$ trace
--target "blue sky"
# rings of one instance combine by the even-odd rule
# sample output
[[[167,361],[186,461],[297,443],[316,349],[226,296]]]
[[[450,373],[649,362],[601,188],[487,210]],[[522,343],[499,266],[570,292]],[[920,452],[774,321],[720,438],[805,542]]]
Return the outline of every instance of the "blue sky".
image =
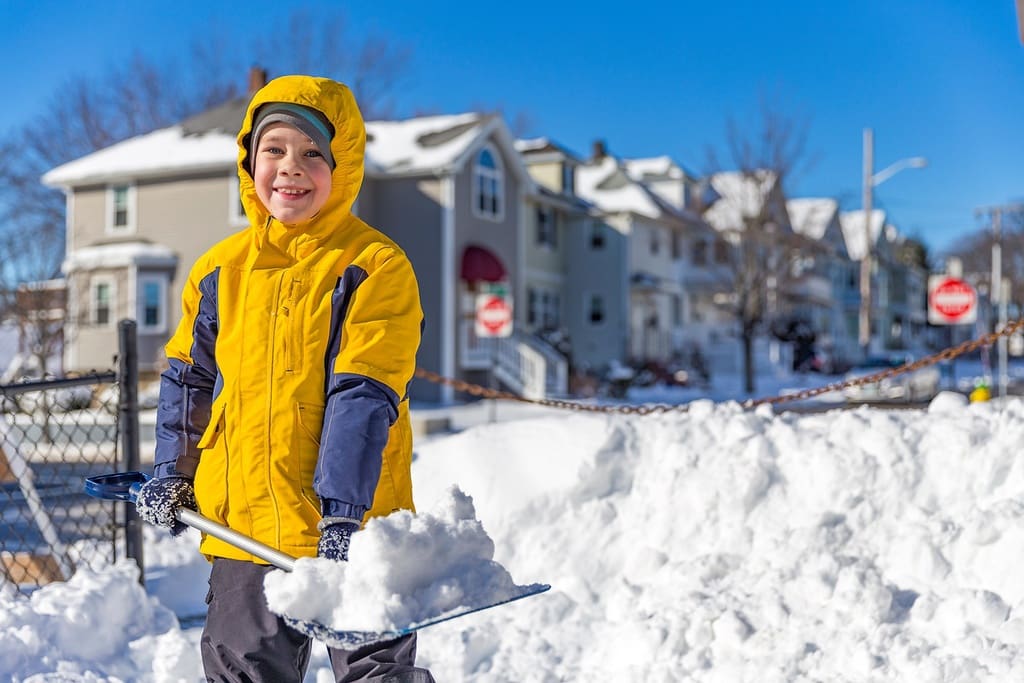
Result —
[[[399,115],[421,110],[454,113],[482,106],[501,107],[511,118],[522,113],[532,123],[524,134],[548,136],[585,157],[595,139],[603,139],[612,153],[629,158],[667,154],[695,173],[709,169],[708,148],[715,148],[726,167],[725,120],[755,121],[760,99],[766,96],[781,114],[807,123],[807,164],[790,185],[790,196],[834,196],[846,210],[861,207],[862,130],[874,129],[876,171],[909,156],[925,156],[928,168],[904,171],[875,188],[875,202],[904,233],[922,238],[935,253],[948,248],[956,238],[983,225],[974,213],[979,207],[1024,200],[1024,47],[1020,43],[1013,0],[866,0],[851,2],[818,0],[632,3],[611,12],[599,3],[515,2],[311,2],[304,5],[346,14],[353,32],[373,31],[410,48],[413,58],[397,101]],[[71,78],[87,78],[137,50],[154,57],[179,55],[192,38],[221,31],[239,45],[256,36],[278,41],[275,28],[289,10],[279,2],[105,2],[0,0],[0,43],[6,46],[5,89],[11,96],[0,110],[0,135],[32,120]]]

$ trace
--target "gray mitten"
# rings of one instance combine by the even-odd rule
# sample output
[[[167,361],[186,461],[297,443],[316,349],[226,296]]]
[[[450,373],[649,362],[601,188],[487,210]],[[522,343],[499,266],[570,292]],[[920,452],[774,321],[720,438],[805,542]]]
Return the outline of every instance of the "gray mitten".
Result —
[[[136,497],[136,508],[140,517],[149,523],[169,529],[174,537],[180,534],[188,527],[177,520],[175,513],[180,506],[193,510],[197,509],[192,481],[183,477],[150,478],[141,488]]]

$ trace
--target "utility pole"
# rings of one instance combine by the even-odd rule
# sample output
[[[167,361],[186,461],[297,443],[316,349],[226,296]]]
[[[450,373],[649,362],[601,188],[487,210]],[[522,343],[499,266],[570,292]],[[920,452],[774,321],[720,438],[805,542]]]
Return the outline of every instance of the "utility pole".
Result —
[[[1002,234],[1002,217],[1005,212],[1017,212],[1024,211],[1024,204],[1010,204],[985,207],[976,210],[976,215],[987,214],[993,233],[991,278],[990,289],[991,302],[996,310],[997,320],[995,331],[1000,333],[1005,327],[1008,320],[1008,307],[1011,289],[1009,280],[1003,277],[1001,248]],[[1000,398],[1007,396],[1008,376],[1008,339],[1001,335],[997,340],[998,367],[997,378]]]
[[[865,128],[863,132],[863,198],[865,250],[861,263],[860,274],[859,343],[863,354],[866,358],[870,352],[872,308],[872,275],[874,263],[874,253],[875,237],[872,227],[873,199],[873,188],[906,168],[924,168],[928,161],[923,157],[914,157],[903,159],[875,173],[873,169],[873,129]]]
[[[872,280],[874,241],[871,224],[873,208],[873,130],[866,127],[863,132],[863,200],[865,249],[860,266],[860,296],[858,341],[865,359],[869,354],[871,334],[871,312]]]

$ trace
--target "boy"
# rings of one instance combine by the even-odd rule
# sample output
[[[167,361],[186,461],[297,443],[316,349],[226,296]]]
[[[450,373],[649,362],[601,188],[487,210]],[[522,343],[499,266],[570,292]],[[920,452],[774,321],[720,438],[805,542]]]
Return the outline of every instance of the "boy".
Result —
[[[409,261],[397,245],[350,213],[363,178],[365,127],[350,90],[334,80],[289,75],[270,82],[253,96],[238,135],[240,196],[251,226],[219,243],[196,261],[183,291],[183,318],[166,348],[170,368],[162,374],[157,420],[154,477],[140,490],[136,504],[141,518],[180,533],[184,528],[173,516],[178,506],[197,508],[207,517],[293,556],[319,556],[347,562],[349,537],[369,517],[411,508],[411,437],[406,390],[414,371],[422,318],[417,284]],[[199,550],[212,561],[207,619],[200,644],[207,680],[301,681],[309,661],[310,641],[267,610],[262,585],[269,566],[234,546],[204,534]],[[415,667],[415,635],[351,651],[328,651],[337,681],[434,681],[428,671]]]

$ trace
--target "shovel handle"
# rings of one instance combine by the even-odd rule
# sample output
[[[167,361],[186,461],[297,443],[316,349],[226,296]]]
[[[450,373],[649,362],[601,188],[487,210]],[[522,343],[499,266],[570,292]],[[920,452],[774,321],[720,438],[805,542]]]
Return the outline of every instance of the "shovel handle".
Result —
[[[191,509],[180,507],[175,512],[176,518],[181,522],[249,553],[283,570],[290,572],[294,568],[295,558],[218,523]],[[117,500],[134,503],[142,486],[150,477],[143,472],[126,472],[90,477],[86,479],[85,492],[94,497],[109,500]]]

